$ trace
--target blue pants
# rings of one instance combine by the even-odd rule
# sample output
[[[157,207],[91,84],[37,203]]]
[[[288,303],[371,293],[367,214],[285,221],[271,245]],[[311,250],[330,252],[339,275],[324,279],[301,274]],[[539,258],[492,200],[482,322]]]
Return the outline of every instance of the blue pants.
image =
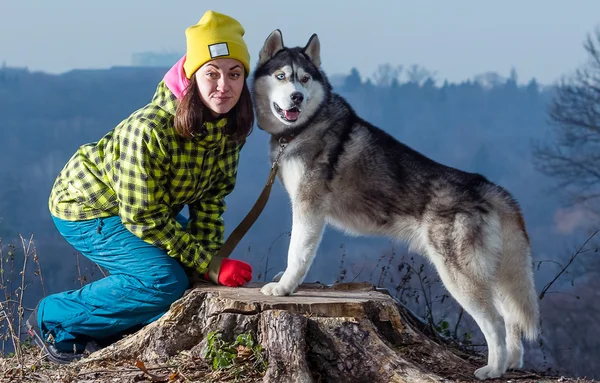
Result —
[[[74,346],[79,350],[90,340],[101,340],[116,336],[130,329],[140,327],[157,319],[167,311],[172,303],[181,297],[189,285],[188,276],[179,262],[157,247],[143,241],[126,229],[118,217],[103,218],[74,222],[66,221],[53,217],[56,226],[61,235],[77,250],[92,261],[109,271],[110,275],[99,280],[88,284],[77,290],[68,291],[48,296],[41,300],[38,310],[38,321],[43,337],[47,340],[49,333],[54,338],[57,348],[64,351],[72,351]],[[188,222],[179,214],[178,221],[184,225]]]

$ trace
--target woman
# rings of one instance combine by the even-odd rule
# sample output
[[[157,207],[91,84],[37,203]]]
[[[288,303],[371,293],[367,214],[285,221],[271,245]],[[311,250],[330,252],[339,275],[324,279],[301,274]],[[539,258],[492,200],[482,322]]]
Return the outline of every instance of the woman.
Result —
[[[252,268],[248,263],[229,259],[219,259],[215,256],[223,243],[224,226],[222,216],[225,209],[224,198],[233,190],[236,180],[239,153],[252,129],[254,118],[250,94],[246,81],[250,70],[248,50],[243,39],[244,29],[236,19],[208,10],[197,24],[186,29],[186,55],[170,69],[158,86],[150,103],[133,113],[97,142],[81,146],[58,175],[49,197],[49,207],[57,229],[75,249],[110,272],[109,276],[76,290],[52,295],[42,299],[27,321],[28,332],[54,363],[66,363],[81,358],[86,347],[148,324],[163,315],[174,301],[181,297],[189,285],[188,275],[196,273],[216,284],[239,287],[252,279]],[[189,221],[179,213],[188,204]]]

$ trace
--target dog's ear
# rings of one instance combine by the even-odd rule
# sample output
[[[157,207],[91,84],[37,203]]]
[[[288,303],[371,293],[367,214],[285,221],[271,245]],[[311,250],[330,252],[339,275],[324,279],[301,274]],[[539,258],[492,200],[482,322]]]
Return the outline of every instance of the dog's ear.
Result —
[[[276,29],[268,36],[259,54],[259,65],[263,63],[274,56],[278,52],[284,48],[281,30]]]
[[[303,49],[304,52],[310,59],[316,67],[320,67],[321,63],[320,52],[320,43],[317,35],[315,32],[310,38],[306,45]]]

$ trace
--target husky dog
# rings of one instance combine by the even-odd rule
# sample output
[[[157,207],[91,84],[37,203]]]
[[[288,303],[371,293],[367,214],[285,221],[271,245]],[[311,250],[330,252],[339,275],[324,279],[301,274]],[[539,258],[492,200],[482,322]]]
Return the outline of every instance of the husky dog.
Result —
[[[292,294],[303,281],[315,256],[326,223],[349,234],[383,236],[408,243],[410,250],[422,254],[434,265],[446,288],[454,298],[474,319],[482,331],[488,346],[488,364],[474,372],[478,379],[498,378],[509,369],[522,368],[522,335],[531,340],[538,336],[539,308],[534,286],[530,244],[519,205],[506,190],[488,181],[484,176],[466,172],[440,164],[421,154],[359,117],[342,97],[334,93],[320,65],[320,41],[314,33],[304,47],[285,47],[279,29],[269,35],[261,49],[253,80],[253,93],[258,127],[271,135],[270,150],[272,161],[279,156],[279,177],[290,197],[293,217],[291,237],[286,268],[278,281],[266,284],[260,291],[265,294],[279,296]]]

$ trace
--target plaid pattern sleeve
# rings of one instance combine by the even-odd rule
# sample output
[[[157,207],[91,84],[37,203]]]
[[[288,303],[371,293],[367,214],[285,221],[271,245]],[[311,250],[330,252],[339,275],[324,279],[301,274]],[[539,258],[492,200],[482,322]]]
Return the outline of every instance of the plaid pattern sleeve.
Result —
[[[169,183],[169,174],[173,165],[171,154],[174,150],[172,141],[160,129],[155,129],[153,119],[148,120],[141,116],[136,116],[127,122],[124,129],[120,129],[115,135],[115,145],[119,147],[112,174],[112,185],[115,191],[119,205],[119,214],[125,227],[143,240],[164,249],[170,256],[177,258],[186,266],[203,269],[207,267],[210,258],[203,255],[193,239],[174,219],[171,209],[172,199],[168,189]]]
[[[226,209],[225,197],[229,195],[234,189],[236,182],[239,157],[239,151],[243,145],[239,146],[231,143],[226,148],[217,161],[217,166],[219,175],[212,184],[210,188],[205,191],[204,198],[189,206],[190,213],[189,228],[190,232],[199,242],[204,249],[213,254],[217,254],[224,242],[224,221],[222,216]]]
[[[130,122],[119,140],[121,155],[115,164],[114,183],[120,206],[119,210],[123,223],[130,231],[146,241],[162,248],[171,256],[180,260],[183,266],[205,273],[212,258],[222,246],[224,226],[222,216],[225,209],[224,197],[232,191],[235,185],[236,173],[240,147],[220,134],[224,122],[207,126],[208,136],[200,143],[192,141],[173,149],[175,142],[166,137],[161,137],[160,132],[138,118]],[[188,230],[177,224],[171,207],[181,204],[185,199],[189,201],[191,215]],[[187,153],[183,161],[177,161],[177,152]],[[194,163],[199,171],[190,173],[186,171]]]

